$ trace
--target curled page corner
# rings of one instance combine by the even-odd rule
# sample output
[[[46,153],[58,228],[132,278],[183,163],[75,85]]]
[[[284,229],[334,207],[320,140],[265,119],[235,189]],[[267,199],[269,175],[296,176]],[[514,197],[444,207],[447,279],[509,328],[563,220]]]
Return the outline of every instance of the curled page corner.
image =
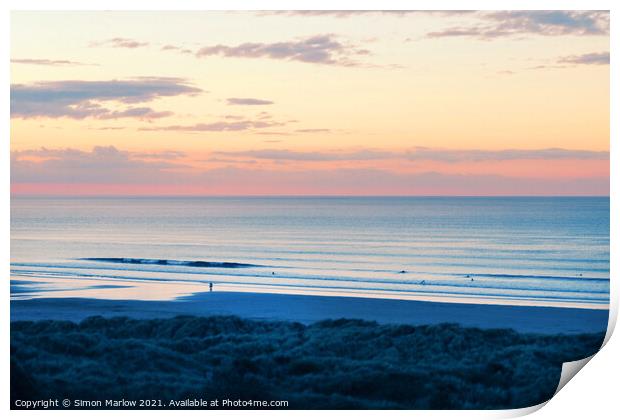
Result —
[[[516,409],[506,410],[502,411],[499,418],[512,418],[523,417],[531,414],[539,410],[545,406],[549,401],[549,400],[543,402],[533,406]]]
[[[615,329],[617,318],[617,301],[612,301],[609,311],[609,317],[608,324],[605,336],[602,344],[601,349],[607,344],[613,333]]]
[[[557,387],[554,396],[591,360],[608,342],[612,335],[615,329],[617,318],[617,302],[612,301],[610,307],[608,324],[605,336],[600,348],[597,352],[586,358],[574,361],[563,363],[562,367],[561,376]]]
[[[586,358],[574,361],[568,362],[563,363],[562,367],[561,376],[558,385],[554,394],[554,396],[582,369],[595,355],[596,353]]]
[[[555,396],[589,361],[590,361],[597,353],[583,359],[563,363],[560,380],[553,396]],[[525,416],[533,413],[544,407],[551,399],[548,400],[536,405],[519,409],[507,410],[503,418],[512,418]]]

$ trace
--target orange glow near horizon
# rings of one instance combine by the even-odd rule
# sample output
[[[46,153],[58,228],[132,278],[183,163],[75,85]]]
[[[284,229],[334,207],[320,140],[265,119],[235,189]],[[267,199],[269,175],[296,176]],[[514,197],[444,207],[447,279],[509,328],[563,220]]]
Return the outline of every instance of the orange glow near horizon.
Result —
[[[497,16],[487,12],[464,14],[353,14],[349,16],[280,14],[247,12],[13,12],[11,47],[12,117],[11,121],[12,195],[96,195],[609,195],[609,38],[605,12],[566,12],[568,23],[572,13],[591,13],[597,29],[574,26],[559,28],[540,23],[534,11],[527,16]],[[478,28],[495,26],[535,29],[498,35],[451,35],[451,28]],[[510,24],[512,19],[529,19],[537,25]]]

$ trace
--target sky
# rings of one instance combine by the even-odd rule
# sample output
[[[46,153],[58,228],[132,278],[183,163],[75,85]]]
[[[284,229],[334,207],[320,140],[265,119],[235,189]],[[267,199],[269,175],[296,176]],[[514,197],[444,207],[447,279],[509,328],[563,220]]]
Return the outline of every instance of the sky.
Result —
[[[11,192],[18,195],[609,195],[609,13],[597,11],[363,12],[348,11],[280,12],[58,12],[13,12],[11,16]]]

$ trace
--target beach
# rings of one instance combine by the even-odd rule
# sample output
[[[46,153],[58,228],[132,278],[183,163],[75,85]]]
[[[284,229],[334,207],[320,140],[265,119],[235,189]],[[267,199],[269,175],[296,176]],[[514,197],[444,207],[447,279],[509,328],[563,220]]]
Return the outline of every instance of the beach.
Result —
[[[181,315],[207,316],[220,315],[233,315],[250,319],[276,321],[292,321],[306,324],[326,319],[357,319],[387,324],[426,325],[445,323],[457,323],[466,327],[489,328],[507,328],[526,333],[570,334],[606,331],[609,311],[590,309],[428,302],[407,300],[362,298],[333,296],[318,296],[256,293],[206,292],[175,300],[163,301],[88,299],[80,298],[52,298],[11,301],[11,321],[52,319],[78,322],[90,316],[102,316],[107,317],[120,316],[138,319],[166,318]]]

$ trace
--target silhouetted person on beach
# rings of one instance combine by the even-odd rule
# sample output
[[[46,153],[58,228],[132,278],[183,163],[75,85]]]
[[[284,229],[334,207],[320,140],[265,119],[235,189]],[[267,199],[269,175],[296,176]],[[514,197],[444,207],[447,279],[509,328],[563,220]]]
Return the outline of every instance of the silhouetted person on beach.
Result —
[[[209,284],[209,291],[212,292],[213,290],[213,284],[211,281]]]

